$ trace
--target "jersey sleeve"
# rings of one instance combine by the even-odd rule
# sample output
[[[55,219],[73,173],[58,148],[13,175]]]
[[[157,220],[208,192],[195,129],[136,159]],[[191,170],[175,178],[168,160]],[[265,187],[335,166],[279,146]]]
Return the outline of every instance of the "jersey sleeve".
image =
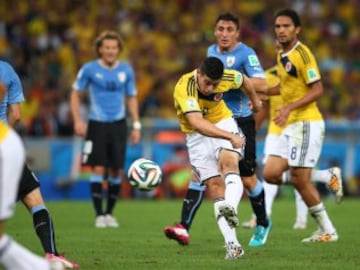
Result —
[[[175,87],[174,94],[174,99],[176,108],[178,112],[177,113],[181,112],[183,114],[191,112],[201,112],[201,110],[195,93],[196,89],[192,89],[192,87],[187,84],[183,79],[180,79],[180,80]]]
[[[303,68],[299,69],[301,70],[301,74],[304,79],[306,84],[308,85],[320,80],[321,78],[320,72],[315,58],[313,54],[308,50],[305,55],[304,58],[303,64]]]
[[[126,90],[126,95],[129,96],[136,96],[137,94],[136,82],[135,77],[135,73],[133,69],[129,64],[128,66],[127,73]]]
[[[6,72],[8,79],[8,83],[7,87],[8,87],[7,91],[8,97],[8,103],[11,104],[20,103],[24,101],[24,99],[23,88],[19,77],[13,68],[12,68],[9,64]]]
[[[257,55],[253,49],[249,47],[247,49],[247,56],[243,64],[244,71],[247,76],[250,77],[265,78],[265,73],[263,68],[259,60]]]
[[[74,82],[72,86],[73,88],[74,89],[78,91],[82,91],[86,89],[88,86],[90,81],[89,72],[89,66],[87,65],[85,65],[81,67]]]

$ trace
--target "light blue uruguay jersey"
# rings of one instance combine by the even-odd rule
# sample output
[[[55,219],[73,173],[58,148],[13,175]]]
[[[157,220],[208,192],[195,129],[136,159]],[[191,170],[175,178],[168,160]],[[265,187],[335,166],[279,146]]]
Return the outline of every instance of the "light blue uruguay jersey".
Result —
[[[256,77],[265,78],[265,74],[263,69],[254,50],[245,44],[240,42],[232,51],[221,53],[219,49],[217,44],[213,44],[209,46],[207,52],[207,56],[211,56],[219,58],[223,62],[225,69],[233,69],[237,70],[241,72],[249,77]],[[249,99],[247,95],[242,91],[236,89],[224,93],[224,100],[229,108],[231,109],[235,118],[240,117],[246,117],[251,115],[253,113],[249,107]]]
[[[88,90],[90,100],[89,119],[102,122],[110,122],[120,120],[126,118],[126,96],[136,96],[137,92],[136,88],[134,71],[130,64],[118,61],[114,68],[109,69],[101,65],[99,60],[94,60],[83,65],[79,71],[76,79],[73,85],[73,89],[80,91]]]
[[[3,99],[0,105],[0,118],[3,122],[8,123],[7,118],[7,110],[8,104],[20,103],[24,101],[24,97],[22,85],[19,77],[11,65],[4,61],[0,61],[0,79],[4,84],[7,90],[6,94]]]

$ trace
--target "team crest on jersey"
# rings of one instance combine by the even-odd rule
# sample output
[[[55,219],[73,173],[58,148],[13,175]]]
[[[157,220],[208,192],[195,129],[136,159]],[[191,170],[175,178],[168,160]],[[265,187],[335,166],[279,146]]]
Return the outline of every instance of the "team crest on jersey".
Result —
[[[125,72],[119,72],[117,75],[118,78],[120,82],[123,82],[121,83],[125,82],[126,78],[126,76]]]
[[[216,93],[213,98],[214,101],[220,101],[222,99],[223,95],[223,93]]]
[[[292,65],[290,61],[288,61],[285,66],[285,68],[286,72],[290,72],[292,68]]]
[[[228,56],[226,59],[226,63],[228,67],[230,67],[234,65],[235,63],[235,56]]]

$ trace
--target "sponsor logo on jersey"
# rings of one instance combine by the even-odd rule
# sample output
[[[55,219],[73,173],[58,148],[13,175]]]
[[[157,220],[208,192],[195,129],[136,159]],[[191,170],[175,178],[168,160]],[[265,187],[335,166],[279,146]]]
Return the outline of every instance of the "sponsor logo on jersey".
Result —
[[[238,71],[235,75],[235,83],[239,84],[238,85],[242,84],[243,78],[241,73],[239,72]]]
[[[235,56],[228,56],[226,59],[227,68],[228,67],[232,67],[235,63]]]
[[[249,62],[251,66],[255,66],[259,65],[259,61],[257,57],[258,56],[253,55],[249,55],[248,58]]]
[[[103,79],[103,75],[101,73],[97,73],[96,72],[95,77],[99,79]]]
[[[120,82],[124,83],[126,79],[126,75],[125,72],[119,72],[117,75],[118,78]]]

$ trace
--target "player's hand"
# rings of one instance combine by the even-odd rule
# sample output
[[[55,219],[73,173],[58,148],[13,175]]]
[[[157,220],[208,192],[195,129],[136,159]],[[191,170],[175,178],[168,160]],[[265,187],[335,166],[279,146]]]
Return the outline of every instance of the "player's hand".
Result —
[[[244,136],[240,136],[237,134],[233,134],[233,136],[232,136],[230,141],[231,143],[234,148],[240,148],[244,146],[245,145],[245,141],[246,141]]]
[[[75,134],[79,136],[84,137],[86,136],[87,129],[87,125],[82,121],[78,121],[74,123],[74,130]]]
[[[262,101],[260,100],[256,101],[254,104],[256,105],[253,105],[253,104],[250,100],[248,105],[249,107],[254,113],[258,112],[262,109],[263,105]]]
[[[277,114],[274,119],[274,123],[279,126],[281,127],[285,126],[288,119],[289,115],[291,111],[289,107],[288,106],[284,106],[277,109]]]
[[[130,136],[131,143],[132,145],[137,144],[139,143],[141,136],[141,129],[137,129],[133,128],[131,134],[131,138]]]

